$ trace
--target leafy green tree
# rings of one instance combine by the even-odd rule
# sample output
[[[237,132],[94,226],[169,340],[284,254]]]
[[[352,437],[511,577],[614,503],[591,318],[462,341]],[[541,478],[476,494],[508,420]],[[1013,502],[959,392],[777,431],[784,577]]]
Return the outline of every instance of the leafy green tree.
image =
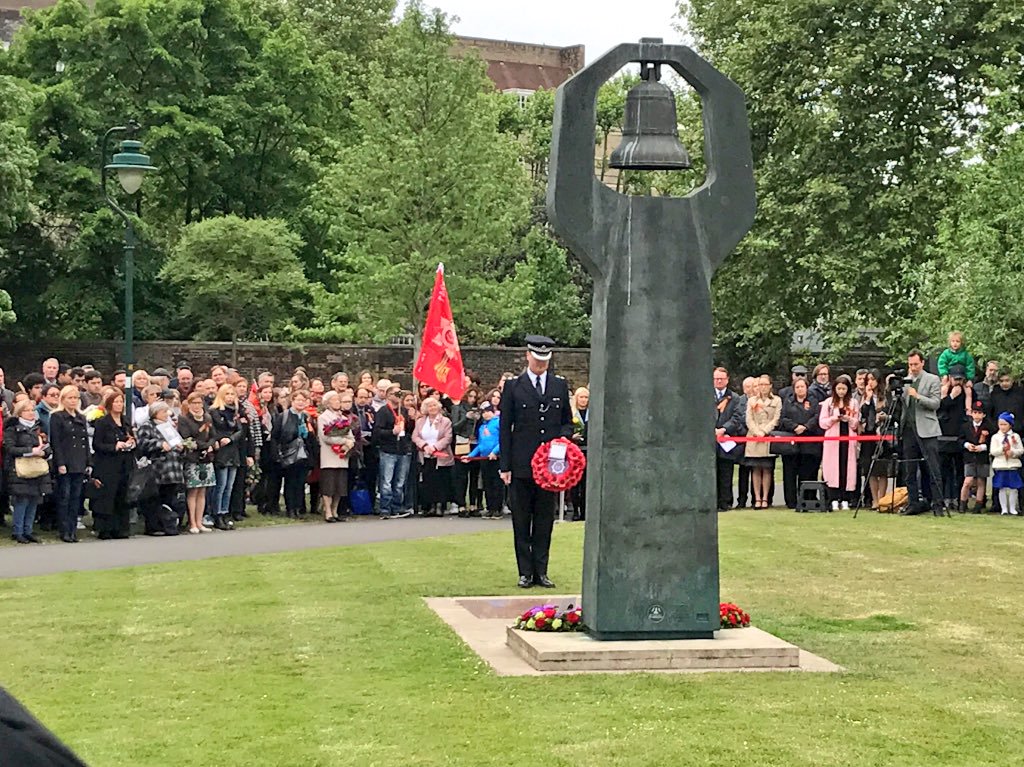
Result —
[[[371,80],[367,97],[352,105],[362,140],[343,151],[315,192],[309,216],[328,230],[336,281],[316,296],[316,321],[311,333],[320,337],[385,340],[398,333],[411,333],[418,344],[437,264],[444,261],[457,323],[464,327],[460,311],[486,316],[496,280],[488,280],[488,264],[510,245],[515,227],[527,216],[530,189],[512,139],[498,131],[499,103],[478,59],[454,59],[449,53],[451,41],[445,17],[439,11],[427,12],[414,1],[385,41],[393,53],[385,70]]]
[[[1002,148],[989,160],[963,169],[960,190],[938,224],[938,235],[931,251],[932,258],[912,275],[912,289],[919,299],[918,310],[897,324],[890,343],[905,349],[917,344],[925,348],[944,348],[948,332],[955,329],[964,332],[966,346],[972,354],[997,359],[1018,374],[1024,373],[1024,349],[1020,341],[1024,331],[1024,200],[1005,191],[1024,187],[1024,135],[1018,132],[1004,139]]]
[[[560,345],[579,346],[589,342],[590,320],[578,285],[574,283],[567,251],[550,238],[542,228],[534,228],[527,235],[524,242],[525,260],[517,264],[506,299],[511,312],[509,340],[521,342],[522,337],[530,333],[541,332],[555,339]]]
[[[199,339],[256,339],[274,336],[298,313],[301,302],[308,299],[310,289],[297,254],[303,242],[283,221],[274,219],[244,219],[230,215],[206,220],[189,225],[161,269],[159,276],[175,286],[180,294],[179,313]]]
[[[753,230],[715,279],[716,334],[720,347],[759,367],[783,358],[793,329],[815,328],[840,347],[861,327],[885,327],[914,310],[916,301],[908,276],[926,262],[938,221],[955,187],[955,151],[970,143],[978,122],[978,105],[987,85],[986,67],[1002,62],[1014,34],[1014,22],[1003,6],[991,0],[954,0],[940,5],[922,0],[872,0],[862,3],[823,3],[818,0],[773,0],[753,4],[719,0],[687,0],[680,4],[684,20],[700,51],[743,88],[749,107],[760,210]]]
[[[37,156],[29,138],[27,130],[28,117],[33,105],[33,91],[8,76],[0,76],[0,236],[10,234],[21,223],[29,217],[33,175],[37,165]],[[4,290],[0,290],[0,329],[13,325],[17,318],[12,306],[11,296]],[[0,273],[10,254],[5,253],[2,240],[0,240]]]

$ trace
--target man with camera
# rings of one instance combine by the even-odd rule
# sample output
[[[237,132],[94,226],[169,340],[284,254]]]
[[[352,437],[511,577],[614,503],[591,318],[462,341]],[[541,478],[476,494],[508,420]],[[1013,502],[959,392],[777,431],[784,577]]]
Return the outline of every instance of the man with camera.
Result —
[[[942,433],[937,413],[941,400],[941,385],[939,377],[924,370],[924,356],[916,349],[909,353],[907,370],[902,397],[904,409],[902,428],[903,457],[906,470],[906,484],[908,492],[908,505],[902,513],[906,515],[920,514],[929,508],[921,496],[918,475],[919,464],[923,460],[927,470],[930,485],[932,510],[935,515],[941,515],[944,510],[940,480],[940,466],[937,440]]]

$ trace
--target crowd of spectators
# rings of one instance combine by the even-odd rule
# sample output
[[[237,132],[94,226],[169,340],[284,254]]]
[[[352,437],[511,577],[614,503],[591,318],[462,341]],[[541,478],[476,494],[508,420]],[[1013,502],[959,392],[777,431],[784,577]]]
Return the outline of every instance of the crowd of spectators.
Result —
[[[801,483],[824,481],[829,510],[841,510],[858,504],[877,509],[883,498],[897,487],[908,488],[907,515],[923,511],[1019,514],[1018,492],[1024,485],[1021,473],[1021,435],[1024,428],[1024,390],[998,360],[988,360],[979,376],[974,358],[965,350],[960,332],[949,335],[949,347],[936,357],[933,373],[925,369],[925,355],[916,349],[907,355],[907,368],[884,376],[879,370],[859,369],[852,375],[835,375],[827,364],[818,364],[810,371],[803,365],[792,366],[790,384],[775,394],[770,376],[744,378],[741,393],[729,388],[729,373],[722,367],[714,371],[716,410],[718,508],[723,511],[736,507],[766,508],[773,500],[776,457],[782,459],[783,498],[787,507],[797,510]],[[744,441],[762,437],[767,441]]]
[[[511,372],[485,390],[476,374],[467,372],[465,396],[454,402],[422,383],[415,392],[364,370],[353,380],[343,371],[326,380],[308,376],[301,367],[281,386],[268,371],[251,380],[228,366],[218,364],[199,375],[185,362],[173,369],[115,371],[109,376],[87,365],[72,367],[47,358],[40,370],[9,386],[0,369],[0,434],[4,469],[0,486],[0,523],[10,513],[15,542],[37,543],[36,526],[57,530],[60,540],[74,544],[88,527],[101,540],[129,538],[136,518],[148,535],[229,531],[254,508],[261,514],[299,518],[315,513],[327,523],[346,521],[354,510],[386,519],[447,514],[498,519],[508,512],[497,462],[501,391]],[[585,448],[588,394],[584,388],[574,398],[574,417],[579,425],[574,439]],[[572,519],[585,517],[585,490],[567,498]]]

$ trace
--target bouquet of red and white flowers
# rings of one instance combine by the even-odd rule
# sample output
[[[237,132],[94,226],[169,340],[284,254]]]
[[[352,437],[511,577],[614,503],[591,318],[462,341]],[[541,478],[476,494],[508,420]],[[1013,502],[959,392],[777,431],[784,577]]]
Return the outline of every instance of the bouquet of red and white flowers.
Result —
[[[538,631],[577,631],[583,628],[581,607],[570,604],[566,610],[559,612],[559,608],[555,605],[544,605],[531,608],[517,618],[514,628],[521,630]]]
[[[746,627],[750,627],[750,615],[737,605],[733,603],[720,603],[720,612],[721,628],[726,629]]]
[[[344,458],[352,447],[355,441],[352,431],[352,419],[344,415],[326,424],[323,429],[324,435],[323,440],[339,458]]]

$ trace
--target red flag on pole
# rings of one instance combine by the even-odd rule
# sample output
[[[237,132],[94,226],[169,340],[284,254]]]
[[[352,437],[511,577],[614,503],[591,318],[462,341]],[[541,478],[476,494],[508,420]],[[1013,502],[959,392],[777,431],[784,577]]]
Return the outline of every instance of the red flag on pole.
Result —
[[[439,263],[425,324],[421,350],[414,371],[415,378],[456,400],[460,399],[464,392],[464,368],[449,299],[443,277],[444,265]]]

